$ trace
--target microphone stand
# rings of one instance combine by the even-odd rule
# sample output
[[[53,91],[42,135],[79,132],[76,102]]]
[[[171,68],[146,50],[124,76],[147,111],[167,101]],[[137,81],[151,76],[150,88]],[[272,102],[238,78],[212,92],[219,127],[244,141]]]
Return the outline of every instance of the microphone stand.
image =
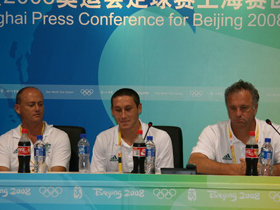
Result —
[[[152,128],[153,123],[151,122],[149,122],[148,127],[148,129],[145,135],[144,140],[144,142],[146,138],[149,130],[150,128],[151,126]]]
[[[277,129],[273,126],[271,121],[268,119],[266,119],[266,123],[272,126],[273,129],[280,135],[280,134]]]

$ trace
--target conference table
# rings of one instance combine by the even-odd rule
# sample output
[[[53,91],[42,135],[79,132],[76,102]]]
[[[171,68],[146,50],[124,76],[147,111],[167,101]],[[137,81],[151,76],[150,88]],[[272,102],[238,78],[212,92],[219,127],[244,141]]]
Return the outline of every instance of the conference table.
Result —
[[[90,174],[68,173],[26,174],[10,173],[0,173],[0,209],[14,209],[18,210],[23,209],[44,209],[53,210],[74,209],[78,210],[87,209],[161,209],[194,209],[199,210],[206,209],[210,210],[225,209],[263,209],[267,210],[272,209],[280,209],[280,177],[226,176],[202,175],[179,175],[157,174],[153,175],[139,174]]]

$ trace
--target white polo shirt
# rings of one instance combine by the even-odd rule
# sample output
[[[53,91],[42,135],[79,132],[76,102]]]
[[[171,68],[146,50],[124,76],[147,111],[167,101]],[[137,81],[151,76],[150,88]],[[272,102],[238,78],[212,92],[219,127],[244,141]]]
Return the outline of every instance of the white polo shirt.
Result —
[[[94,145],[93,150],[91,165],[91,173],[102,172],[118,172],[118,154],[121,148],[122,156],[122,168],[123,172],[131,172],[133,169],[133,145],[130,146],[121,138],[122,146],[118,146],[118,135],[119,127],[118,125],[114,127],[100,133],[97,137]],[[153,140],[155,144],[156,148],[156,173],[160,172],[160,168],[174,168],[173,158],[173,154],[172,143],[170,138],[168,134],[164,131],[151,127],[149,131],[148,136],[153,136]],[[148,128],[148,125],[140,121],[142,128],[144,137]]]
[[[69,162],[71,155],[71,150],[70,143],[68,135],[64,132],[44,122],[45,124],[45,130],[43,136],[43,140],[46,145],[46,163],[49,171],[53,166],[63,166],[68,170],[69,166]],[[10,171],[18,171],[18,143],[21,136],[20,130],[21,126],[20,124],[18,127],[9,131],[1,136],[0,137],[0,166],[4,166],[10,169]],[[31,141],[31,153],[30,170],[34,169],[34,146]]]
[[[226,120],[228,121],[219,122],[216,124],[208,126],[204,129],[199,137],[197,145],[192,149],[192,153],[201,153],[205,155],[210,159],[218,162],[225,163],[233,163],[233,157],[232,152],[230,146],[231,145],[230,141],[232,141],[233,146],[237,164],[240,163],[239,158],[245,158],[245,145],[241,140],[237,139],[231,129],[230,120]],[[256,119],[256,130],[255,130],[257,141],[258,139],[259,153],[261,148],[264,143],[264,138],[271,138],[271,142],[273,149],[273,164],[280,163],[280,137],[274,129],[264,121]],[[279,125],[273,125],[277,128],[279,128]],[[230,139],[230,132],[232,136]]]

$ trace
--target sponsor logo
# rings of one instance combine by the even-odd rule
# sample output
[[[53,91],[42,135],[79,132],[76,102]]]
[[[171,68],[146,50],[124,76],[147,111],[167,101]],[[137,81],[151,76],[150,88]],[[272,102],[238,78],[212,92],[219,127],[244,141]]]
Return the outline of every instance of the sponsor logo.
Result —
[[[21,156],[29,156],[30,154],[30,146],[19,146],[18,149],[18,155]]]
[[[146,147],[133,147],[133,156],[136,157],[146,157]]]
[[[272,191],[269,193],[269,196],[273,201],[277,203],[280,202],[280,192],[276,192]]]
[[[169,199],[173,198],[176,194],[176,190],[174,189],[157,189],[159,188],[153,190],[153,195],[155,196],[159,199]]]
[[[61,187],[41,187],[40,186],[39,191],[43,196],[47,198],[51,196],[51,197],[55,197],[53,198],[60,196],[58,195],[62,194],[63,190]]]
[[[245,157],[248,158],[258,158],[258,149],[254,149],[246,148],[245,151]]]
[[[92,89],[81,89],[80,92],[82,95],[87,96],[91,96],[94,92],[94,90]]]
[[[118,159],[116,155],[112,156],[114,157],[111,157],[110,161],[118,161]]]
[[[232,160],[232,159],[228,153],[227,155],[226,155],[221,159],[226,160]]]

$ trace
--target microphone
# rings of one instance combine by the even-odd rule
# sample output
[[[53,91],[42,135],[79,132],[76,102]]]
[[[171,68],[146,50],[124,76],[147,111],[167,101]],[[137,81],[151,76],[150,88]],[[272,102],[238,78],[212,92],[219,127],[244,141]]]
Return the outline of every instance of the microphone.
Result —
[[[144,140],[144,142],[146,138],[149,130],[150,128],[150,126],[151,128],[153,124],[154,123],[150,122],[148,124],[148,129],[145,135]]]
[[[280,135],[280,134],[277,129],[273,126],[271,121],[268,119],[266,119],[266,123],[272,126],[273,129]]]

